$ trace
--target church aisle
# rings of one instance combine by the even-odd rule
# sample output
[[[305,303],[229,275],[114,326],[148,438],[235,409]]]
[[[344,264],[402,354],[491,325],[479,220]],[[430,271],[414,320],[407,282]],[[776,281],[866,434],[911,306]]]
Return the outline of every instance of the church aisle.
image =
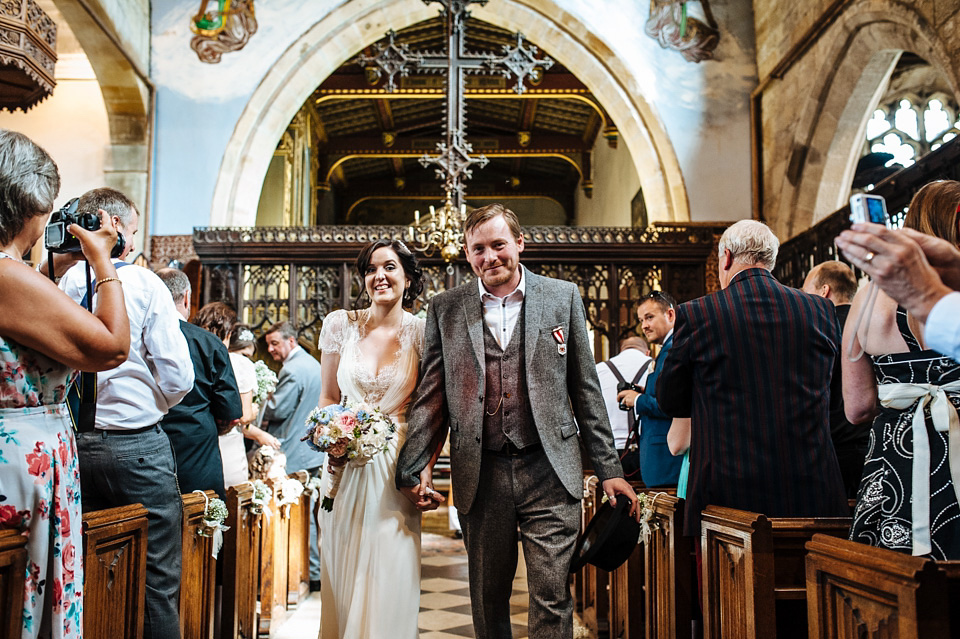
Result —
[[[420,639],[456,639],[474,636],[470,605],[466,555],[462,541],[452,538],[446,527],[446,508],[425,516],[422,544],[421,603],[419,617]],[[318,636],[320,619],[320,593],[312,593],[279,629],[276,639],[309,639]],[[525,569],[521,558],[513,588],[511,603],[511,615],[514,639],[527,638],[527,616],[528,600]]]

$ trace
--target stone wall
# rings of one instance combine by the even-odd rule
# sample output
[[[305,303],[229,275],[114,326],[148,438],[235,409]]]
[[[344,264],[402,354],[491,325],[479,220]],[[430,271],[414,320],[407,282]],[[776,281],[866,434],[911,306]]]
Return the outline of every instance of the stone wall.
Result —
[[[866,123],[877,104],[901,52],[913,52],[931,63],[942,75],[956,97],[960,83],[960,38],[956,37],[960,19],[960,4],[954,0],[916,0],[908,3],[891,0],[818,0],[799,3],[789,0],[755,2],[757,57],[760,85],[753,107],[759,111],[760,138],[754,122],[754,137],[761,142],[759,192],[754,211],[767,221],[782,240],[795,236],[845,203],[863,142]],[[799,47],[799,56],[788,57]]]

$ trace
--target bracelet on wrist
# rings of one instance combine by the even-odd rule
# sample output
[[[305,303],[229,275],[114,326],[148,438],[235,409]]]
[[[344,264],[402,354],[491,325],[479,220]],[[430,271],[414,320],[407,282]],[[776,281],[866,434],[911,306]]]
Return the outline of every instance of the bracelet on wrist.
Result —
[[[107,277],[97,281],[94,287],[95,294],[101,285],[110,282],[116,282],[122,285],[122,281],[116,277]]]

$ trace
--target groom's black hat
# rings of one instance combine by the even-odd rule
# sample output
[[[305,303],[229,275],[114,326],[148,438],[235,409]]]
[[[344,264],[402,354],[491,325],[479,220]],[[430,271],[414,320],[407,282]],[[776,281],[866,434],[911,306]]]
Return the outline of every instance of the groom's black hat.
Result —
[[[613,571],[627,560],[637,546],[640,534],[640,524],[628,514],[632,502],[623,495],[619,495],[615,508],[608,502],[602,505],[589,523],[578,541],[570,569],[571,573],[578,571],[587,563],[609,572]]]

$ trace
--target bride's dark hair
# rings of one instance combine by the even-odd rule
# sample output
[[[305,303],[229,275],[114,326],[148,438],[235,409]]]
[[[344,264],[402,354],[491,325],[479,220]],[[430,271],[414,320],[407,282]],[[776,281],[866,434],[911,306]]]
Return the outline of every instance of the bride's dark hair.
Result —
[[[400,240],[383,238],[366,245],[361,251],[356,261],[356,268],[363,283],[366,271],[371,261],[373,253],[379,248],[390,247],[398,256],[405,275],[410,281],[410,286],[405,290],[402,302],[404,307],[410,307],[423,290],[424,280],[422,268],[412,251]],[[362,294],[366,294],[365,287]]]

